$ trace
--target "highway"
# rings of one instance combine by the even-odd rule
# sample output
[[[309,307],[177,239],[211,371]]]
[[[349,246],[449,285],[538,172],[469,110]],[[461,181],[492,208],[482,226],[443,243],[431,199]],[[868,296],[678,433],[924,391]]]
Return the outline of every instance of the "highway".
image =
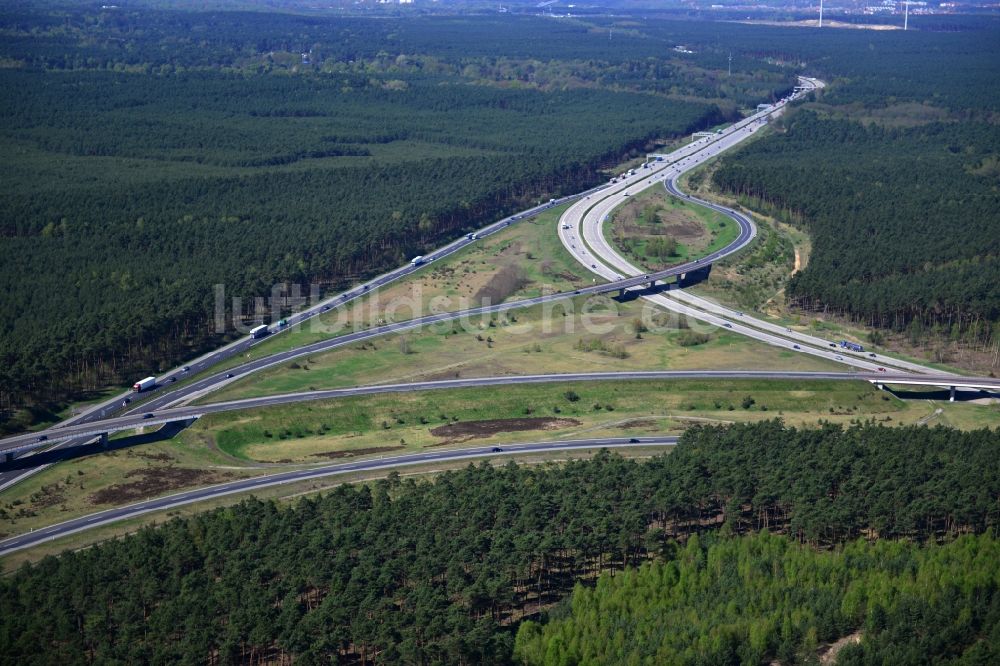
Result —
[[[642,270],[632,264],[612,247],[603,233],[604,223],[613,210],[644,189],[661,183],[671,195],[724,214],[739,225],[739,236],[735,242],[698,260],[683,265],[690,269],[701,267],[742,249],[756,236],[756,228],[752,220],[741,212],[689,196],[677,190],[677,180],[680,175],[742,142],[765,126],[760,120],[781,114],[785,105],[778,104],[737,123],[715,136],[700,139],[666,156],[664,167],[655,162],[640,170],[622,185],[604,191],[601,196],[578,201],[566,211],[559,221],[558,231],[561,241],[580,263],[604,279],[612,281],[640,274]],[[795,331],[716,304],[681,290],[642,297],[661,307],[719,327],[723,327],[771,345],[845,364],[867,371],[877,371],[881,367],[933,374],[948,374],[921,365],[887,357],[882,358],[831,346],[831,341]],[[807,84],[804,94],[820,82],[805,80]]]
[[[185,505],[271,487],[351,473],[385,470],[430,463],[439,463],[537,453],[549,454],[599,448],[617,448],[661,446],[671,446],[677,443],[677,437],[644,437],[634,438],[591,439],[511,444],[442,450],[327,465],[254,477],[191,490],[83,516],[24,534],[0,540],[0,557],[76,533],[154,512],[177,508]]]
[[[748,379],[802,382],[823,381],[866,381],[879,384],[919,384],[937,386],[954,386],[962,389],[1000,391],[1000,378],[970,378],[955,376],[920,377],[906,373],[872,372],[833,372],[762,370],[668,370],[664,371],[637,371],[562,373],[500,376],[373,385],[282,394],[200,405],[192,405],[163,409],[152,412],[117,416],[97,421],[66,426],[60,429],[64,436],[92,438],[100,433],[127,430],[196,418],[209,414],[320,400],[327,400],[369,395],[450,389],[569,382],[616,381],[635,380],[656,381],[707,380],[744,380]],[[33,434],[14,436],[3,441],[10,447],[31,446],[35,438]]]
[[[616,187],[603,185],[571,197],[555,200],[499,221],[425,255],[425,264],[417,266],[408,264],[315,305],[288,318],[288,328],[294,327],[328,310],[351,302],[377,288],[399,279],[517,221],[565,201],[577,200],[560,221],[559,237],[580,262],[609,282],[562,293],[454,312],[440,313],[343,335],[246,363],[225,372],[219,372],[173,389],[172,381],[202,371],[221,361],[245,352],[263,341],[244,338],[158,377],[154,397],[123,412],[134,419],[151,412],[162,423],[160,411],[172,405],[186,404],[248,374],[307,355],[331,350],[388,334],[462,318],[475,318],[562,299],[636,287],[688,272],[741,249],[752,241],[757,231],[750,217],[714,204],[695,200],[676,191],[676,176],[732,146],[757,131],[766,115],[781,112],[782,102],[736,124],[720,134],[688,144],[670,155],[661,167],[658,161]],[[600,232],[600,221],[629,194],[633,193],[660,181],[676,195],[726,213],[740,225],[740,234],[734,242],[703,259],[653,274],[642,274],[609,246]],[[832,350],[823,346],[826,341],[785,330],[773,324],[743,316],[705,301],[686,305],[670,294],[645,295],[662,307],[762,340],[771,344],[843,362],[867,371],[877,371],[886,361],[875,362],[839,349]],[[73,436],[81,423],[99,427],[115,412],[121,411],[121,402],[134,394],[128,393],[117,396],[45,431],[0,440],[0,453],[18,455],[31,449],[69,447],[89,440]],[[25,471],[0,474],[0,491],[39,469]],[[589,255],[585,239],[601,258]],[[910,369],[926,371],[923,367],[912,363]],[[891,359],[890,364],[900,367],[903,363]]]
[[[864,372],[692,371],[584,373],[477,378],[358,387],[272,396],[189,407],[190,402],[250,373],[304,356],[407,330],[463,318],[476,318],[573,297],[644,288],[652,283],[700,269],[747,246],[758,232],[751,218],[740,212],[685,195],[676,188],[679,175],[743,141],[764,126],[763,118],[781,113],[783,102],[739,122],[719,134],[690,143],[618,184],[605,185],[536,207],[497,222],[425,255],[423,265],[405,265],[288,317],[288,329],[362,297],[377,288],[404,277],[522,219],[567,201],[576,200],[559,221],[559,239],[582,264],[607,282],[575,290],[455,312],[440,313],[350,333],[255,360],[172,389],[172,381],[194,375],[222,361],[244,353],[262,341],[245,337],[157,378],[158,390],[151,398],[115,417],[128,393],[113,397],[50,429],[0,440],[0,453],[22,453],[33,449],[67,447],[88,441],[99,433],[155,425],[214,413],[306,401],[383,393],[573,381],[717,379],[830,380],[913,383],[914,375],[894,371],[899,369],[943,375],[928,379],[929,383],[1000,392],[1000,380],[958,377],[894,359],[877,359],[829,346],[829,341],[791,331],[682,292],[639,294],[662,307],[775,345],[854,366]],[[695,261],[655,273],[644,273],[621,256],[605,239],[601,226],[612,210],[643,189],[660,183],[673,195],[724,213],[739,225],[738,237],[729,245]],[[0,542],[0,555],[86,529],[185,504],[266,487],[351,472],[506,454],[636,445],[628,440],[582,440],[574,442],[527,443],[504,447],[501,453],[489,447],[431,452],[300,469],[190,491],[93,514]],[[0,474],[0,490],[41,468]],[[642,439],[641,445],[673,444],[674,438]]]
[[[269,327],[270,336],[258,339],[247,336],[241,338],[158,376],[156,387],[147,393],[162,394],[155,399],[127,409],[123,408],[123,401],[136,397],[132,392],[121,393],[93,405],[60,423],[57,427],[99,421],[119,412],[128,413],[147,412],[186,398],[190,400],[193,393],[199,395],[227,384],[231,374],[244,374],[248,371],[246,364],[231,373],[221,373],[199,381],[196,390],[168,391],[172,383],[204,371],[223,361],[246,353],[252,348],[273,336],[294,328],[332,309],[345,306],[377,289],[408,276],[421,269],[513,224],[550,208],[599,191],[607,186],[601,185],[584,192],[550,201],[509,216],[423,255],[424,262],[418,265],[408,263],[362,284],[318,302],[309,307],[286,318],[286,326],[279,328],[276,322]],[[49,450],[68,448],[85,443],[90,439],[67,440],[58,433],[51,435],[39,432],[37,436],[50,438],[43,441],[36,439],[36,446],[16,449],[14,455],[20,455],[26,450],[42,448]],[[38,467],[16,472],[0,472],[0,491],[12,486],[44,468]],[[365,332],[355,337],[337,338],[338,343],[331,348],[391,332],[390,326]],[[403,330],[445,320],[438,318],[425,318],[425,321],[413,320],[410,325],[396,330]],[[0,455],[12,451],[0,440]],[[473,316],[473,312],[461,312],[452,317]],[[306,353],[325,350],[310,347]],[[251,371],[272,365],[272,363],[254,367]],[[295,354],[273,362],[301,355]],[[372,336],[372,331],[380,331]]]
[[[99,421],[118,412],[133,414],[155,411],[166,406],[195,399],[221,387],[249,373],[305,355],[330,350],[383,335],[455,319],[481,316],[576,296],[600,293],[648,282],[644,277],[634,281],[624,280],[612,286],[602,285],[515,302],[451,313],[443,313],[351,333],[241,365],[228,372],[217,373],[169,391],[172,382],[203,371],[222,361],[244,353],[268,338],[254,340],[247,336],[158,377],[153,399],[123,411],[122,402],[134,394],[122,393],[102,402],[46,431],[37,433],[31,445],[21,442],[17,446],[0,439],[0,453],[18,455],[36,448],[64,448],[81,444],[87,440],[66,440],[66,432],[58,432],[67,426]],[[301,324],[333,308],[345,305],[380,287],[410,275],[425,266],[452,254],[483,237],[493,234],[520,220],[567,201],[588,202],[592,196],[609,189],[605,184],[573,196],[551,201],[503,219],[424,255],[425,264],[417,265],[407,264],[312,306],[287,318],[287,327],[279,330],[274,323],[270,329],[276,334]],[[0,491],[40,470],[33,468],[22,472],[0,473]],[[720,256],[740,249],[753,238],[741,235],[737,242],[720,252]],[[687,271],[684,266],[648,276],[654,279],[665,279]],[[692,155],[702,148],[700,141],[680,149],[675,155]],[[737,125],[758,121],[759,114]]]
[[[170,390],[170,379],[185,375],[182,369],[157,379],[158,385],[163,384],[153,398],[124,411],[127,415],[138,416],[201,397],[251,373],[307,355],[328,351],[381,336],[459,319],[476,318],[575,297],[599,294],[645,285],[656,280],[665,280],[687,271],[687,267],[679,266],[655,273],[644,274],[608,283],[602,283],[578,289],[460,311],[439,313],[353,332],[250,361],[229,370],[212,374]],[[0,439],[0,454],[21,453],[28,450],[46,447],[52,442],[70,437],[81,429],[74,426],[104,422],[115,410],[109,407],[99,410],[91,410],[86,416],[70,419],[46,430]],[[27,473],[0,475],[0,490],[26,477]],[[230,345],[213,363],[236,354]],[[66,448],[83,442],[75,439],[59,445]],[[251,346],[245,340],[238,349],[241,353]],[[118,402],[135,394],[127,393],[115,398]],[[191,371],[195,371],[198,366],[192,364]]]

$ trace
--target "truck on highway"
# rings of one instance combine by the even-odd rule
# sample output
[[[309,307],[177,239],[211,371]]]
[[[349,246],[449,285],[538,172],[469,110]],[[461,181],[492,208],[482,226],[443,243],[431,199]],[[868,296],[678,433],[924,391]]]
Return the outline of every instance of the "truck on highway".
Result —
[[[839,343],[841,348],[844,348],[856,352],[863,352],[864,348],[862,345],[844,340]]]
[[[251,329],[250,333],[251,339],[258,339],[263,337],[267,335],[269,331],[267,325],[260,325]]]
[[[411,260],[411,265],[416,266],[420,265],[424,263],[424,258],[422,255],[418,255]]]
[[[138,393],[139,392],[150,389],[156,386],[156,377],[150,376],[140,380],[133,385],[133,391]]]

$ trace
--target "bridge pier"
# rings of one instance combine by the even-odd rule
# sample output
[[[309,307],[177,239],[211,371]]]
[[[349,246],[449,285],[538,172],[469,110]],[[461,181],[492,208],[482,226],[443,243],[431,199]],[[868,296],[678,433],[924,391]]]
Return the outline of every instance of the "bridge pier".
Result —
[[[102,448],[108,448],[108,433],[105,432],[100,435],[99,439],[99,443]]]
[[[6,463],[12,462],[14,459],[14,453],[12,452],[6,452],[5,454],[4,452],[3,462]]]
[[[884,384],[882,383],[876,383],[876,388],[881,391],[881,390],[885,390],[884,388]]]
[[[626,290],[625,288],[620,288],[618,294],[618,298],[620,299],[624,298]]]
[[[949,389],[950,396],[949,397],[949,402],[954,402],[955,400],[955,394],[956,390],[954,386],[950,386]]]

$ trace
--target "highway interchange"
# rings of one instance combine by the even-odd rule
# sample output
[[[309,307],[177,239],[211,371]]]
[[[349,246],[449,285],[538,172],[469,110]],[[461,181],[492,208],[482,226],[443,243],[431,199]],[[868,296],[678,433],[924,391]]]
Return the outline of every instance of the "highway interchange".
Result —
[[[765,126],[763,119],[780,115],[785,105],[780,103],[773,108],[761,111],[729,127],[716,136],[702,138],[666,156],[664,162],[654,162],[639,170],[595,202],[588,197],[573,204],[559,219],[558,232],[562,244],[585,268],[611,282],[645,273],[617,252],[607,240],[603,228],[612,211],[646,188],[661,184],[675,197],[710,208],[731,218],[739,227],[739,237],[727,246],[685,266],[693,270],[742,250],[757,234],[756,226],[749,217],[741,212],[683,194],[676,185],[680,176],[744,141]],[[873,360],[871,353],[856,353],[837,347],[831,349],[829,341],[768,322],[722,306],[682,290],[641,296],[660,307],[715,326],[727,328],[765,343],[874,372],[886,367],[922,373],[947,374],[918,364],[891,358]],[[811,79],[802,79],[806,93],[819,84]]]
[[[677,289],[666,293],[640,292],[640,296],[663,308],[775,345],[852,366],[861,373],[743,373],[736,371],[673,373],[592,373],[486,378],[362,387],[284,395],[199,406],[182,406],[250,373],[306,355],[329,350],[392,333],[466,317],[473,318],[567,298],[630,289],[641,289],[654,281],[682,275],[743,249],[757,234],[753,221],[746,214],[682,194],[677,188],[678,176],[743,141],[764,126],[764,118],[782,113],[783,102],[730,126],[720,134],[694,141],[618,183],[592,189],[575,196],[552,201],[501,220],[425,255],[423,265],[406,265],[318,303],[288,318],[288,328],[299,325],[334,307],[341,307],[514,223],[556,205],[575,200],[559,220],[558,233],[563,244],[578,261],[606,282],[576,290],[456,312],[440,313],[350,333],[244,363],[228,371],[213,373],[172,389],[170,381],[196,375],[225,360],[245,353],[261,341],[245,337],[157,378],[159,391],[148,401],[123,411],[120,404],[129,394],[117,395],[46,431],[0,439],[0,452],[21,452],[40,447],[67,447],[89,441],[99,432],[160,423],[226,410],[254,408],[269,405],[386,392],[561,381],[592,381],[612,379],[731,378],[746,376],[807,381],[821,379],[862,379],[882,383],[912,380],[910,373],[940,373],[917,364],[831,349],[829,341],[796,332],[701,299]],[[650,275],[631,264],[607,243],[602,227],[611,211],[639,191],[659,184],[673,195],[718,211],[736,221],[740,230],[736,240],[705,258]],[[204,499],[323,476],[396,466],[494,455],[499,453],[483,447],[354,462],[264,476],[187,492],[95,514],[0,542],[0,555],[95,526]],[[504,448],[504,453],[561,450],[609,445],[628,446],[633,442],[614,440],[587,441],[571,443],[536,443]],[[0,490],[21,480],[38,468],[0,474]],[[1000,390],[999,382],[970,377],[970,388]],[[936,377],[944,385],[965,385],[962,377]],[[802,78],[804,93],[820,82]]]

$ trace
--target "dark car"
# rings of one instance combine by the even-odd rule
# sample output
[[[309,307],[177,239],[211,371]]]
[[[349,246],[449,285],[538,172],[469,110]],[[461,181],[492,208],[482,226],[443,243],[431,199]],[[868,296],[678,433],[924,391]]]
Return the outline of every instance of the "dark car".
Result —
[[[154,418],[154,414],[152,413],[145,413],[142,418],[145,419],[149,419]]]
[[[190,370],[189,366],[183,366],[182,371],[183,372],[189,372]]]
[[[170,382],[176,382],[176,380],[177,380],[175,376],[170,376],[168,380]]]
[[[872,358],[876,358],[876,354],[874,353],[869,353],[869,357]]]
[[[46,441],[48,440],[48,436],[46,435],[42,435],[38,437],[38,441],[43,442],[41,441]]]
[[[504,450],[500,447],[493,447],[491,451],[494,452],[501,452]]]
[[[798,345],[793,345],[793,349],[799,350],[800,348],[800,346]]]
[[[831,347],[834,347],[835,349],[836,345],[835,343],[829,343],[830,348]]]
[[[630,438],[628,441],[633,444],[640,443],[638,438]]]
[[[225,377],[228,379],[229,378],[233,378],[234,375],[231,373],[227,373]]]

